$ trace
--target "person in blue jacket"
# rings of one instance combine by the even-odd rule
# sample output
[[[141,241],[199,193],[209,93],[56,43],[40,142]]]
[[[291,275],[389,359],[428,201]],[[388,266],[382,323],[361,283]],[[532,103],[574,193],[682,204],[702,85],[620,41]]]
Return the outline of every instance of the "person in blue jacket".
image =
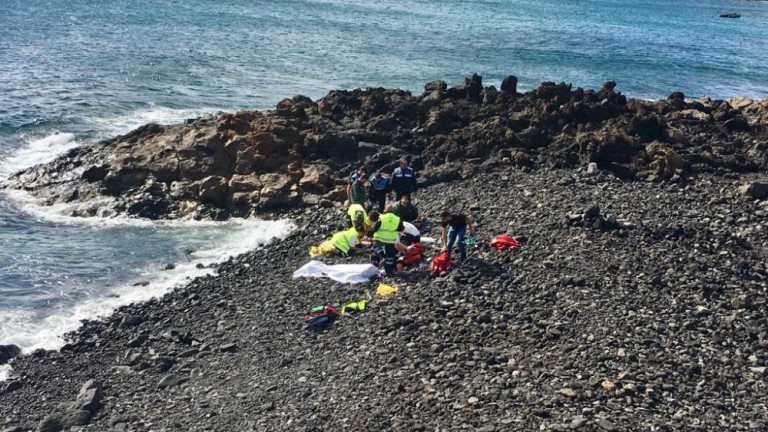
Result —
[[[382,172],[377,172],[373,177],[369,178],[369,184],[370,188],[369,193],[369,199],[371,206],[379,212],[383,212],[385,207],[387,195],[390,189],[389,178]]]
[[[401,158],[400,162],[400,166],[395,169],[392,175],[392,188],[396,196],[395,198],[397,202],[404,196],[410,196],[416,191],[416,174],[413,168],[409,166],[407,158]]]

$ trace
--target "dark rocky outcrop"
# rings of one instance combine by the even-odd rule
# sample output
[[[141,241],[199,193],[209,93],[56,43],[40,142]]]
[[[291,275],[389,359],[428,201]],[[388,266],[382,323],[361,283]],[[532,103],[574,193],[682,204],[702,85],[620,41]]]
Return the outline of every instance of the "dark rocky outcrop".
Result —
[[[70,203],[72,215],[124,214],[153,218],[223,218],[336,199],[343,195],[344,178],[357,165],[366,164],[371,169],[392,169],[401,155],[410,155],[425,184],[478,174],[476,169],[458,171],[454,168],[467,161],[482,160],[483,167],[512,165],[529,169],[586,167],[589,162],[624,179],[677,182],[698,174],[759,172],[768,168],[768,102],[739,98],[727,102],[705,99],[693,102],[677,91],[664,100],[646,101],[625,98],[610,81],[600,90],[573,89],[569,84],[548,82],[524,94],[517,93],[517,78],[511,75],[502,81],[500,90],[483,86],[482,76],[473,75],[454,88],[441,81],[428,82],[421,96],[404,91],[378,88],[332,91],[316,102],[300,95],[280,102],[275,110],[221,114],[172,126],[146,125],[127,135],[76,149],[50,163],[16,174],[5,187],[25,189],[48,203]]]

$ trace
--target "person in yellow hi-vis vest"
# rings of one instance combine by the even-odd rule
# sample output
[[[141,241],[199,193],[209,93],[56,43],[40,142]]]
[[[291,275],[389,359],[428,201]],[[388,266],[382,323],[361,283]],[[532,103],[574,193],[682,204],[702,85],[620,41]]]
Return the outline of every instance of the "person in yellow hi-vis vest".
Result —
[[[397,251],[395,244],[399,241],[400,232],[404,230],[403,224],[399,217],[392,213],[391,206],[386,206],[384,214],[379,215],[378,211],[372,211],[369,215],[370,220],[374,223],[373,227],[367,232],[367,237],[372,237],[375,242],[383,247],[384,253],[384,269],[387,274],[392,274],[396,271],[395,262]]]
[[[350,251],[354,251],[354,250],[358,243],[359,235],[357,230],[353,227],[347,230],[338,232],[332,236],[331,241],[334,246],[340,254],[345,256],[349,255]]]
[[[359,232],[364,232],[372,228],[373,224],[368,215],[365,208],[362,205],[353,203],[349,207],[347,214],[351,222],[351,226],[357,228]]]

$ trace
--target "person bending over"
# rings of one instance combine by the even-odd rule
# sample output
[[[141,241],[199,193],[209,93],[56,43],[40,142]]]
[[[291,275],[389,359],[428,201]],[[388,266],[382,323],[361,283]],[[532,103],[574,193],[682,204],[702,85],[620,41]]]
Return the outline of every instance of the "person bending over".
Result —
[[[409,246],[415,243],[420,243],[421,239],[421,234],[419,230],[412,224],[408,222],[402,221],[403,228],[399,240],[396,244],[396,248],[400,253],[405,254]]]
[[[367,236],[372,237],[375,242],[383,247],[384,253],[384,269],[387,274],[393,274],[395,271],[395,261],[397,253],[396,245],[399,239],[399,232],[403,231],[404,227],[402,222],[398,216],[391,212],[391,206],[386,206],[384,214],[379,215],[378,211],[372,211],[369,215],[370,220],[375,223],[373,228],[367,232]]]
[[[357,230],[354,227],[347,230],[338,232],[332,236],[331,241],[334,246],[342,256],[349,256],[350,253],[354,253],[358,244],[359,235]]]
[[[448,211],[441,212],[441,240],[444,251],[451,255],[454,244],[458,243],[461,261],[466,260],[466,249],[464,241],[467,231],[469,231],[470,235],[474,235],[474,229],[471,217],[458,213],[452,213]]]

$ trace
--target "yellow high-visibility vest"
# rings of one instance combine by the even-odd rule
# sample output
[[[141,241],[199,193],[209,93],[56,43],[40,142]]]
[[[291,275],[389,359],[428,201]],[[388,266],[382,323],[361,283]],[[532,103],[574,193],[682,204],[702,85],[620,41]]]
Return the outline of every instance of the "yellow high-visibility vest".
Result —
[[[399,235],[397,229],[400,223],[400,218],[392,213],[387,213],[380,216],[380,228],[375,232],[373,237],[376,241],[387,244],[393,244],[397,242]]]

